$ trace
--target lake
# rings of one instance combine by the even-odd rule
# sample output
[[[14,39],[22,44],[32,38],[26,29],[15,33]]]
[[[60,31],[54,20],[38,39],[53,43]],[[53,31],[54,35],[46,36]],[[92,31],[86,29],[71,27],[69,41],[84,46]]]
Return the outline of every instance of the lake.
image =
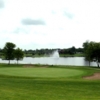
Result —
[[[81,66],[89,66],[89,63],[83,59],[85,58],[83,57],[34,57],[36,58],[28,57],[24,57],[24,59],[18,62],[21,64],[41,64],[56,65],[75,65],[78,66],[76,65]],[[9,63],[7,62],[9,61],[5,60],[0,59],[0,63]],[[96,63],[97,62],[91,62],[91,66],[97,66]],[[16,63],[16,60],[11,60],[11,63]]]

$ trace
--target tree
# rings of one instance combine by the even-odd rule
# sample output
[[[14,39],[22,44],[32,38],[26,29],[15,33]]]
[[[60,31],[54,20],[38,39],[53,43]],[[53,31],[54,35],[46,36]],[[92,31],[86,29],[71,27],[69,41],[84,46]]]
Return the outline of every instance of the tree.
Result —
[[[17,65],[18,63],[18,61],[22,59],[23,59],[24,55],[24,52],[21,50],[23,49],[17,48],[14,52],[15,59],[17,60]]]
[[[74,55],[76,53],[76,49],[73,45],[70,49],[69,47],[69,54]]]
[[[96,43],[92,42],[87,42],[84,44],[84,48],[85,58],[86,61],[89,61],[89,65],[90,67],[90,62],[93,61],[93,54],[94,44]]]
[[[13,60],[14,58],[14,49],[16,46],[14,43],[8,42],[5,44],[3,51],[4,49],[4,56],[6,60],[9,60],[9,63],[7,64],[10,64],[10,60]]]
[[[84,50],[85,56],[85,58],[88,62],[89,60],[89,66],[91,61],[95,61],[96,62],[98,67],[99,67],[100,59],[100,43],[95,42],[91,41],[92,42],[87,42],[83,43]]]
[[[100,59],[100,42],[96,43],[95,43],[93,47],[94,47],[93,50],[93,52],[92,57],[94,61],[96,61],[98,67],[99,67]]]
[[[90,42],[87,40],[87,41],[83,43],[84,53],[85,53],[88,47]]]
[[[92,46],[93,43],[91,41],[91,43],[88,41],[87,41],[83,43],[83,48],[85,56],[85,60],[89,62],[89,67],[90,65],[91,60],[92,62],[92,54],[91,50],[93,49]],[[91,44],[91,45],[90,46],[90,44]]]

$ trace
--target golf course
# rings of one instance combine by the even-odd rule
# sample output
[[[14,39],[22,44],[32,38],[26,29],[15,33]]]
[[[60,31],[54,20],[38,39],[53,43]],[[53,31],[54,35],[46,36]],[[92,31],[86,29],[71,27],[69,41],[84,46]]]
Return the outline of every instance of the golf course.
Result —
[[[30,65],[18,64],[20,65],[14,64],[9,65],[7,64],[0,64],[0,100],[100,100],[100,69],[95,67],[81,66],[64,66],[42,65]],[[95,73],[99,74],[95,77],[93,75],[97,74]]]

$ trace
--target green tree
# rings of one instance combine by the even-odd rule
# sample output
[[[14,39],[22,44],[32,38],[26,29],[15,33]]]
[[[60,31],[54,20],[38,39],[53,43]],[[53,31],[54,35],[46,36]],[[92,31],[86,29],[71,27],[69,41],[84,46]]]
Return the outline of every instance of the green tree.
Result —
[[[96,61],[98,67],[99,67],[100,59],[100,42],[96,43],[95,43],[93,47],[94,47],[92,53],[93,53],[92,56],[93,60]]]
[[[3,49],[4,51],[4,56],[6,60],[9,60],[9,63],[7,64],[10,64],[10,60],[13,60],[14,58],[14,48],[17,46],[13,43],[9,42],[7,42],[4,47]]]
[[[24,55],[24,52],[21,50],[23,49],[17,48],[14,52],[15,59],[17,60],[17,65],[18,63],[18,61],[22,59],[23,59]]]
[[[89,62],[89,66],[90,66],[90,62],[93,61],[93,48],[95,47],[93,47],[95,43],[93,42],[92,42],[87,41],[83,43],[84,52],[85,56],[85,60]]]
[[[74,55],[76,53],[76,49],[73,45],[70,49],[69,47],[69,54]]]
[[[87,41],[83,43],[84,52],[86,52],[86,51],[88,47],[90,42],[87,40]]]
[[[84,47],[85,53],[85,60],[89,61],[89,65],[90,67],[90,62],[93,61],[94,57],[94,47],[95,43],[93,42],[88,42],[86,45],[85,49]]]
[[[96,62],[98,67],[99,67],[100,59],[100,43],[91,41],[92,42],[87,42],[83,43],[84,50],[85,56],[85,58],[88,62],[89,60],[89,66],[91,61],[95,61]]]

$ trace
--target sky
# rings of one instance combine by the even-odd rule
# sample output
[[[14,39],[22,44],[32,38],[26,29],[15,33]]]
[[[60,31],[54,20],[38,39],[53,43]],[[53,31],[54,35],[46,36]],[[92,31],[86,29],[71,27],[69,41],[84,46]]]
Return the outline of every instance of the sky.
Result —
[[[0,0],[0,48],[3,48],[6,42],[10,42],[15,43],[17,47],[19,47],[23,49],[32,49],[51,48],[68,48],[74,46],[77,48],[82,47],[83,42],[87,41],[86,40],[99,42],[100,40],[99,33],[100,35],[100,0]]]

